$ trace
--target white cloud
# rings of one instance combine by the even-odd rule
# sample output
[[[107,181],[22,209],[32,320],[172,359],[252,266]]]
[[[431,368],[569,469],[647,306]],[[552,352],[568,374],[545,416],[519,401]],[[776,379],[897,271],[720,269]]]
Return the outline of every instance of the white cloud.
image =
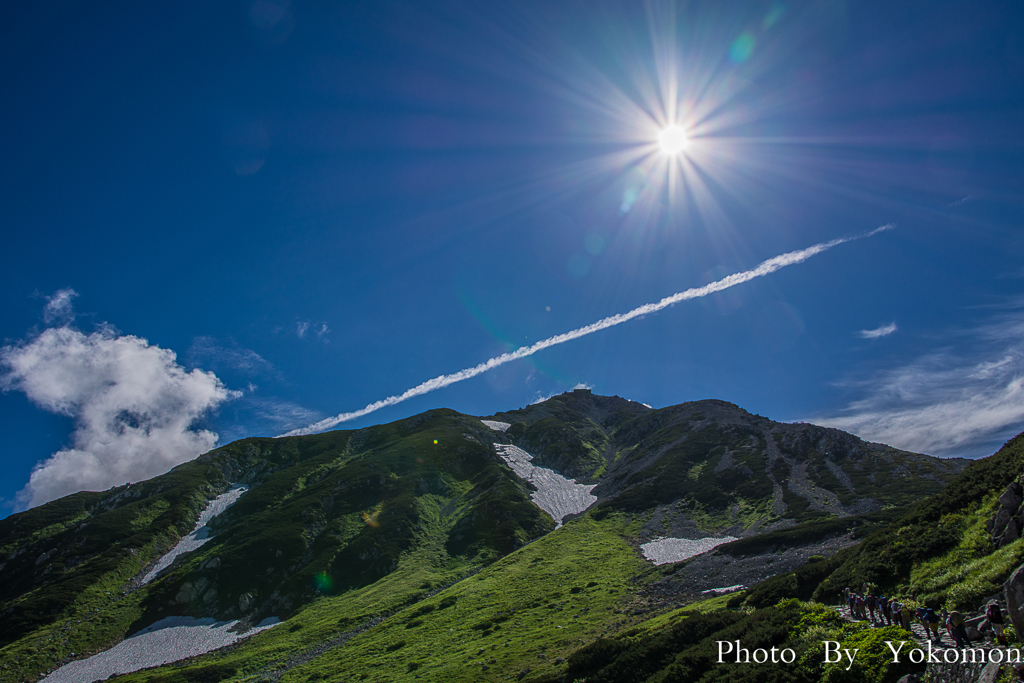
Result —
[[[70,288],[65,288],[58,291],[48,298],[43,312],[45,324],[64,323],[70,321],[74,316],[72,301],[79,294]]]
[[[327,335],[332,331],[326,323],[307,320],[296,322],[295,328],[295,332],[298,338],[305,339],[310,331],[314,332],[317,339],[321,340],[325,343],[328,343]]]
[[[186,355],[190,362],[196,366],[201,364],[216,370],[227,368],[240,371],[249,375],[268,374],[274,372],[274,366],[253,350],[242,347],[232,341],[225,345],[212,337],[202,336],[194,339]]]
[[[174,352],[149,344],[145,338],[119,334],[108,325],[89,335],[67,325],[49,328],[31,340],[0,348],[0,389],[23,391],[33,403],[48,411],[73,417],[75,426],[70,445],[37,464],[28,483],[19,494],[19,504],[31,507],[80,490],[102,490],[111,486],[151,478],[216,446],[218,435],[194,426],[201,416],[238,392],[230,392],[214,374],[196,369],[188,372],[178,364]]]
[[[862,330],[858,333],[862,338],[869,339],[873,339],[883,337],[891,334],[898,330],[896,323],[894,322],[871,330]]]
[[[903,366],[882,372],[869,380],[856,383],[867,395],[851,403],[838,415],[812,419],[808,421],[849,431],[869,440],[878,441],[908,450],[938,455],[987,455],[1005,439],[1024,429],[1024,316],[1019,312],[973,331],[962,340],[958,351],[937,351]]]
[[[285,400],[273,397],[264,398],[250,398],[245,402],[252,410],[259,423],[261,430],[268,430],[275,432],[294,428],[299,425],[306,424],[322,417],[322,413],[304,407],[298,404]]]

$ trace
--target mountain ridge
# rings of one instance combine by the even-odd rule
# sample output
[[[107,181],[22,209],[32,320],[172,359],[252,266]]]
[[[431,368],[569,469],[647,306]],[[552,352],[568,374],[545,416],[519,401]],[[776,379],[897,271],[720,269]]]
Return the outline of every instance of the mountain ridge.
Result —
[[[898,508],[941,488],[963,465],[893,449],[822,427],[776,423],[723,401],[708,400],[655,409],[624,399],[574,391],[525,408],[495,414],[492,420],[510,424],[504,431],[452,410],[437,409],[388,424],[302,437],[244,439],[225,445],[152,480],[97,493],[80,493],[0,521],[0,627],[3,656],[26,662],[17,671],[42,671],[108,645],[172,614],[258,622],[272,616],[303,625],[302,615],[334,610],[333,626],[345,632],[431,600],[438,590],[451,591],[482,570],[490,577],[505,564],[528,577],[534,570],[510,560],[527,546],[580,554],[561,541],[586,528],[609,553],[609,566],[630,567],[629,576],[645,576],[642,545],[663,535],[678,538],[755,538],[771,530],[799,529],[829,520],[845,533],[857,525],[861,509]],[[595,504],[579,514],[567,516],[560,534],[550,534],[557,522],[533,503],[536,486],[518,476],[502,458],[499,446],[515,446],[533,455],[533,464],[594,485]],[[209,524],[213,535],[206,544],[180,557],[147,585],[140,580],[178,539],[191,532],[207,502],[234,485],[249,489]],[[610,610],[622,600],[649,600],[624,587],[611,596],[592,597]],[[34,675],[3,676],[0,680],[34,680]],[[604,618],[593,620],[593,628],[608,628]],[[329,640],[327,621],[315,626]],[[790,563],[807,557],[803,551],[790,555]]]

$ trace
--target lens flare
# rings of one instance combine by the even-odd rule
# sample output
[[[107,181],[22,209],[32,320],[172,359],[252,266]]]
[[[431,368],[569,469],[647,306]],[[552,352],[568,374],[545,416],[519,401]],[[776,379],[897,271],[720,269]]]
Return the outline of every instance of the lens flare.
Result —
[[[329,593],[333,587],[333,579],[324,571],[317,573],[314,577],[313,583],[316,590],[321,593]]]
[[[660,132],[658,138],[658,142],[662,152],[668,155],[677,155],[687,147],[688,143],[688,139],[685,130],[679,126],[674,124],[667,127]]]

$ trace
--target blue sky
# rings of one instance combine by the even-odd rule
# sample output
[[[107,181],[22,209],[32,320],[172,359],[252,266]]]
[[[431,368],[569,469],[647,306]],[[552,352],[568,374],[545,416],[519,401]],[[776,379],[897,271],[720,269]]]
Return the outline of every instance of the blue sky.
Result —
[[[519,348],[751,268],[771,258],[891,224],[893,229],[842,244],[770,274],[630,320],[338,425],[345,428],[387,422],[439,406],[479,415],[515,408],[580,385],[657,406],[717,397],[776,420],[814,420],[921,453],[978,457],[1024,428],[1024,210],[1024,10],[1012,2],[660,2],[322,3],[246,0],[228,3],[27,3],[8,10],[0,26],[4,104],[0,109],[1,426],[7,442],[0,468],[2,514],[67,493],[150,477],[213,446],[249,435],[276,435],[349,412]],[[673,122],[685,129],[689,145],[676,157],[660,151],[658,132]]]

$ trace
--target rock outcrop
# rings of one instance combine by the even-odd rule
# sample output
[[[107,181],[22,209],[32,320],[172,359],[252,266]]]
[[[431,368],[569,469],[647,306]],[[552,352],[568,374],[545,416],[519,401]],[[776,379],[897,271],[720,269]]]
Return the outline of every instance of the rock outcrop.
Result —
[[[1006,602],[1007,613],[1016,633],[1024,633],[1024,613],[1021,612],[1024,607],[1024,564],[1016,569],[1004,585],[1004,595]]]
[[[1022,486],[1020,482],[1016,481],[1011,483],[999,498],[999,507],[994,517],[985,525],[991,535],[993,544],[996,548],[1000,548],[1011,543],[1021,537],[1021,533],[1024,528],[1024,510],[1021,505],[1024,496],[1022,496]]]

